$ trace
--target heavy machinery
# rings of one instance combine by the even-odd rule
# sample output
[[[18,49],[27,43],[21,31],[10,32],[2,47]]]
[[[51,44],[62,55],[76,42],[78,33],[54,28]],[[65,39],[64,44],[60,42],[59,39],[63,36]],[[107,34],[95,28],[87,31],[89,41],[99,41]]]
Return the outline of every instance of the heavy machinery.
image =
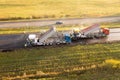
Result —
[[[40,34],[29,34],[27,41],[28,42],[24,45],[28,46],[30,45],[34,46],[47,45],[65,44],[68,43],[72,43],[72,41],[74,41],[82,39],[86,38],[84,39],[91,38],[96,38],[107,37],[105,36],[109,35],[109,29],[105,28],[100,28],[100,25],[96,24],[93,25],[88,27],[81,30],[77,29],[74,29],[70,31],[62,32],[58,32],[56,31],[56,27],[53,27],[49,29],[49,30],[44,33]]]
[[[100,25],[96,24],[93,25],[88,27],[81,30],[73,30],[73,35],[75,36],[71,38],[74,40],[77,40],[81,38],[96,38],[107,37],[105,36],[109,35],[109,29],[107,28],[100,28]]]

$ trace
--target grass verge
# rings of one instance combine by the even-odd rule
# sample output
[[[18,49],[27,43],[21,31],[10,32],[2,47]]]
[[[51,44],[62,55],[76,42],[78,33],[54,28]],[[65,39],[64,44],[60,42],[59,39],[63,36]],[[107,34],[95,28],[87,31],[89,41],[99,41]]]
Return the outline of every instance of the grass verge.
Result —
[[[49,26],[43,27],[34,27],[28,26],[30,27],[16,28],[0,28],[0,34],[10,34],[23,33],[37,32],[40,32],[48,30],[50,27]],[[72,30],[74,28],[82,28],[80,29],[87,27],[91,25],[68,25],[66,26],[57,26],[57,30],[59,31],[68,30]],[[101,23],[100,27],[101,25],[101,27],[112,28],[120,28],[120,23],[118,22],[114,23]]]
[[[45,47],[38,47],[36,48],[16,50],[12,52],[5,52],[7,53],[0,52],[0,78],[3,79],[16,79],[20,78],[29,79],[57,80],[62,80],[60,79],[69,80],[80,80],[78,79],[87,80],[100,80],[104,79],[106,80],[110,79],[111,80],[115,80],[120,79],[120,57],[119,52],[120,54],[119,46],[120,48],[120,44],[118,41],[117,43],[103,44],[84,45],[68,46],[61,46],[55,47],[57,46]]]

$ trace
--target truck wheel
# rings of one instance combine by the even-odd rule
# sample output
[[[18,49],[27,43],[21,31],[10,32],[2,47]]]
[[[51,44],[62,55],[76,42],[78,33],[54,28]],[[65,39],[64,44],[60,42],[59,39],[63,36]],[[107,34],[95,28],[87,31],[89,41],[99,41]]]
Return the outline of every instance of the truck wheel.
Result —
[[[59,45],[61,43],[58,42],[55,44]]]
[[[51,43],[49,43],[49,45],[54,45]]]

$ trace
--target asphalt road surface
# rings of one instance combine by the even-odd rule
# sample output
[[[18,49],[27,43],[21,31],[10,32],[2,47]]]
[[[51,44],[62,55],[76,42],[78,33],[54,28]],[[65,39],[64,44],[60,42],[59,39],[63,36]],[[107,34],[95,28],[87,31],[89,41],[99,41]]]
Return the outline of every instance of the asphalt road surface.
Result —
[[[34,20],[22,21],[18,21],[14,22],[16,21],[6,22],[0,22],[0,28],[7,28],[12,27],[13,28],[22,27],[37,26],[45,26],[54,24],[59,21],[64,23],[63,24],[63,25],[67,25],[82,24],[91,24],[95,23],[110,22],[120,22],[120,16],[115,16],[117,17],[108,17],[94,18],[78,18],[68,19],[64,19],[50,20]]]
[[[11,35],[0,35],[0,49],[11,49],[20,48],[24,48],[24,45],[28,36],[28,34],[13,34]],[[88,43],[96,43],[97,41],[97,43],[101,42],[110,41],[120,41],[120,28],[113,28],[115,29],[110,29],[110,34],[107,38],[97,39],[92,39],[88,40]]]
[[[28,34],[13,34],[11,35],[0,35],[0,49],[11,49],[20,48],[24,48],[24,45],[26,41]]]

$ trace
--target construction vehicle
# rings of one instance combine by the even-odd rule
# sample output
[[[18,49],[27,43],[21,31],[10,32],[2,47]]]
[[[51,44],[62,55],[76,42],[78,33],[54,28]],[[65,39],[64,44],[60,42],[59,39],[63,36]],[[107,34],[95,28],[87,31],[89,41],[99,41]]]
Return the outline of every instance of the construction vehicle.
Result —
[[[40,34],[29,34],[27,41],[27,42],[26,46],[30,45],[34,46],[47,45],[52,45],[61,44],[72,43],[72,41],[74,41],[86,38],[86,39],[89,38],[96,38],[107,37],[105,36],[109,35],[109,29],[105,28],[100,28],[100,25],[96,24],[93,25],[81,30],[77,29],[74,29],[70,31],[64,32],[58,32],[56,29],[56,27],[53,27],[49,29],[49,30],[44,33]]]
[[[73,30],[73,35],[75,35],[71,38],[74,40],[77,40],[83,38],[88,38],[86,39],[91,38],[96,38],[107,37],[105,36],[109,35],[109,29],[107,28],[100,28],[100,25],[96,24],[93,25],[88,27],[81,30]]]

